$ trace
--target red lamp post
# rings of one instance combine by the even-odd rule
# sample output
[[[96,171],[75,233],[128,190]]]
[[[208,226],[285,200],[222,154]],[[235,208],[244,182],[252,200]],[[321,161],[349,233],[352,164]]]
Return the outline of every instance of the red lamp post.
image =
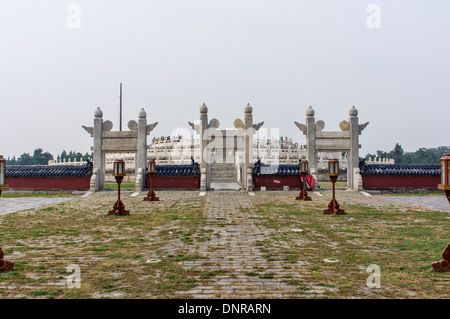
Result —
[[[441,184],[438,185],[438,189],[444,190],[447,198],[450,204],[450,154],[444,154],[441,160]],[[442,254],[442,260],[432,263],[432,270],[439,272],[450,272],[450,245],[449,243]]]
[[[8,185],[5,185],[5,179],[6,161],[3,156],[4,155],[0,155],[0,196],[1,198],[2,191],[5,190],[9,189]],[[15,270],[14,266],[14,262],[2,259],[4,258],[4,253],[1,247],[0,248],[0,273],[5,272],[11,271]]]
[[[302,160],[300,163],[300,171],[302,178],[302,189],[299,195],[299,196],[296,197],[296,201],[297,200],[311,201],[311,197],[308,196],[306,189],[306,177],[308,173],[308,161],[306,160]]]
[[[113,164],[113,175],[115,178],[118,185],[118,199],[116,203],[114,204],[113,209],[108,212],[108,215],[130,215],[130,212],[127,210],[125,210],[125,206],[122,202],[120,198],[120,190],[121,190],[120,186],[122,182],[125,175],[125,161],[123,160],[116,160]]]
[[[339,167],[339,161],[336,159],[331,159],[328,163],[328,176],[329,176],[332,183],[332,195],[333,197],[331,201],[328,206],[328,209],[324,210],[324,214],[328,214],[339,215],[345,214],[345,211],[341,209],[338,203],[335,198],[335,184],[337,179],[340,174]]]
[[[147,195],[148,196],[143,199],[145,201],[159,201],[159,199],[156,195],[153,189],[153,177],[156,172],[156,163],[154,159],[150,160],[152,161],[148,161],[148,168],[147,172],[150,176],[150,184],[149,191]]]
[[[450,176],[449,178],[450,172],[450,154],[445,154],[441,159],[441,184],[438,185],[438,189],[444,190],[447,198],[450,204]]]
[[[2,154],[1,156],[0,154],[0,196],[1,198],[2,191],[5,190],[9,189],[9,185],[5,185],[5,181],[6,165],[6,161]]]
[[[11,271],[15,271],[14,262],[6,260],[4,260],[4,253],[2,249],[2,247],[0,247],[0,273]]]

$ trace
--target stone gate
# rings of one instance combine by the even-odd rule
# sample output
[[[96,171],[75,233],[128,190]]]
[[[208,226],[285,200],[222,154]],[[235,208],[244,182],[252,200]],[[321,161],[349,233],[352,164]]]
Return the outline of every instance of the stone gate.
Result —
[[[306,143],[307,159],[309,163],[310,171],[316,181],[316,185],[318,185],[318,153],[323,152],[346,152],[348,161],[347,164],[347,187],[356,190],[362,190],[362,183],[359,168],[359,150],[361,146],[359,143],[359,136],[369,123],[358,124],[358,111],[354,106],[349,110],[349,121],[343,121],[338,125],[342,132],[334,131],[323,132],[325,125],[324,121],[316,121],[314,116],[315,112],[311,106],[306,111],[305,124],[295,123],[298,128],[306,135]]]
[[[94,138],[93,155],[93,174],[91,178],[90,191],[99,191],[104,190],[105,184],[105,153],[135,153],[135,184],[136,190],[142,191],[144,188],[144,182],[147,160],[147,137],[159,122],[147,125],[147,114],[143,108],[140,110],[138,122],[132,120],[128,122],[128,127],[131,131],[112,131],[113,123],[108,120],[103,122],[103,113],[98,106],[94,114],[94,127],[81,126]]]
[[[251,191],[254,189],[252,175],[252,167],[254,162],[253,155],[253,134],[265,123],[253,124],[253,111],[251,105],[247,104],[244,109],[244,122],[240,119],[235,119],[234,124],[235,128],[230,130],[219,130],[220,122],[214,118],[208,122],[208,108],[204,103],[200,108],[200,122],[197,126],[190,122],[189,124],[200,136],[200,156],[201,178],[201,190],[218,189],[243,189]]]

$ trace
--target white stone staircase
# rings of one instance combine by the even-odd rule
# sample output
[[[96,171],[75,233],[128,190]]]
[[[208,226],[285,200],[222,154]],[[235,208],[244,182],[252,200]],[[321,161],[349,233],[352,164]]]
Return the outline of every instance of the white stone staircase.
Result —
[[[221,163],[214,163],[210,165],[211,181],[211,188],[215,190],[240,190],[241,186],[237,182],[237,172],[235,164]]]

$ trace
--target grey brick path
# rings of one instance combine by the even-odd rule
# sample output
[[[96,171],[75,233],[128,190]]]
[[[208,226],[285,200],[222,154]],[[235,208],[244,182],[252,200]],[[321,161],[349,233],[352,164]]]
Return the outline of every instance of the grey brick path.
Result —
[[[291,263],[266,257],[258,243],[272,237],[276,231],[263,226],[251,217],[255,215],[250,211],[253,205],[248,194],[244,192],[207,192],[205,217],[208,223],[204,226],[204,231],[211,234],[211,239],[191,248],[188,254],[197,255],[205,258],[192,261],[183,261],[182,266],[186,269],[203,271],[224,271],[215,276],[206,284],[198,286],[187,292],[179,292],[182,297],[203,298],[278,298],[317,297],[322,296],[326,288],[319,286],[311,286],[305,275],[311,272],[305,268],[310,264],[303,261]],[[287,280],[300,281],[304,291],[299,291],[299,285],[288,285]],[[290,249],[284,242],[275,242],[274,247]]]
[[[429,209],[444,211],[450,212],[450,205],[448,201],[445,196],[383,196],[383,199],[400,203],[407,204],[413,206],[419,206],[424,208]]]
[[[30,209],[47,205],[54,204],[67,201],[73,198],[63,198],[59,197],[57,198],[0,198],[0,215],[3,215],[24,210]]]

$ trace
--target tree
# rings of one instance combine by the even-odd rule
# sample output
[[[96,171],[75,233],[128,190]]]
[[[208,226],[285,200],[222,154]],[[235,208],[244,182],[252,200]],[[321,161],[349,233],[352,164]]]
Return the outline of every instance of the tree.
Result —
[[[34,150],[32,157],[29,153],[23,153],[17,160],[15,156],[11,159],[8,157],[7,161],[7,165],[47,165],[49,161],[54,159],[53,155],[48,152],[44,152],[42,148],[38,148]],[[74,161],[75,160],[79,161],[81,160],[86,161],[92,159],[92,153],[89,155],[87,152],[84,156],[81,152],[70,151],[68,155],[64,149],[61,154],[56,157],[62,162],[66,160]]]
[[[428,148],[420,148],[414,152],[405,152],[399,143],[397,143],[392,151],[388,153],[380,151],[377,151],[377,155],[367,154],[365,158],[367,159],[370,157],[389,157],[395,159],[396,164],[440,164],[440,158],[445,154],[450,153],[450,146],[439,146],[441,147],[426,149]]]
[[[67,153],[64,149],[63,152],[61,154],[61,162],[64,162],[67,158]]]
[[[402,159],[404,152],[402,146],[398,143],[397,142],[394,148],[389,154],[390,157],[394,159],[397,164],[401,164],[402,163]]]
[[[28,153],[24,153],[18,158],[17,163],[19,165],[32,165],[32,158],[30,154]]]

